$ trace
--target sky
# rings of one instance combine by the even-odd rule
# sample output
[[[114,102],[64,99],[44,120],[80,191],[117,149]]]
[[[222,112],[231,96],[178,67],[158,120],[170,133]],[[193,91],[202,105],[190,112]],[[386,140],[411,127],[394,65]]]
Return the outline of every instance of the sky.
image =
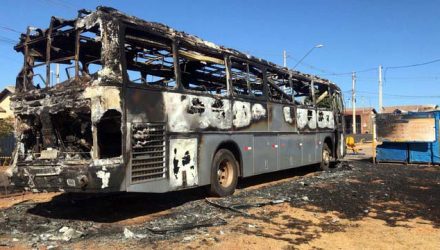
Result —
[[[352,81],[351,72],[356,71],[357,107],[378,107],[378,68],[381,64],[384,70],[383,95],[383,106],[415,104],[440,104],[440,7],[440,1],[425,1],[407,0],[393,1],[371,0],[367,1],[355,0],[302,0],[269,1],[257,0],[216,0],[204,1],[200,0],[160,1],[132,0],[118,1],[78,0],[74,1],[58,0],[2,0],[0,11],[0,88],[15,84],[15,78],[23,63],[23,57],[13,50],[14,41],[18,41],[19,32],[25,32],[27,26],[47,28],[51,16],[75,18],[79,9],[94,9],[100,5],[109,6],[146,20],[160,22],[179,30],[196,35],[206,40],[238,50],[283,65],[283,50],[287,51],[287,65],[291,68],[313,47],[320,44],[325,46],[313,50],[295,69],[305,73],[313,74],[329,79],[339,85],[344,92],[345,105],[350,108]]]

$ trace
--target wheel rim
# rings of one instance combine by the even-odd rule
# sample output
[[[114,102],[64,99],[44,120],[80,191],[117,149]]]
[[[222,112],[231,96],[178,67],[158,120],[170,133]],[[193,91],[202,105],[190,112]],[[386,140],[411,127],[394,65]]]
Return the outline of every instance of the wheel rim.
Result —
[[[328,166],[330,162],[330,152],[327,150],[323,150],[323,154],[322,159],[325,166]]]
[[[228,187],[231,185],[233,178],[233,163],[228,160],[223,160],[219,165],[217,173],[218,179],[219,184],[223,187]]]

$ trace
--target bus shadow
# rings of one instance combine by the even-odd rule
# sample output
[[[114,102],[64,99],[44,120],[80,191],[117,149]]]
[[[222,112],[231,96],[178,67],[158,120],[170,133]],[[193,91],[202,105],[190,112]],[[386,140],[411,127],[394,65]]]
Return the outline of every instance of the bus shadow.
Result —
[[[105,223],[110,223],[142,216],[150,215],[170,209],[184,204],[188,202],[202,199],[207,196],[204,187],[193,189],[160,194],[154,193],[126,193],[96,194],[72,193],[64,193],[54,197],[50,202],[39,203],[27,210],[28,213],[48,218],[98,222]]]
[[[255,186],[258,186],[262,184],[268,184],[272,182],[280,181],[286,179],[294,177],[298,177],[317,172],[318,166],[316,165],[308,165],[305,166],[289,169],[277,171],[276,172],[266,173],[254,176],[241,179],[238,183],[237,188],[240,189],[251,188]]]
[[[27,210],[29,214],[55,219],[61,219],[98,222],[105,223],[116,222],[141,216],[146,216],[165,211],[182,205],[186,203],[203,199],[209,196],[207,191],[209,187],[201,187],[193,189],[160,194],[154,193],[126,193],[96,194],[74,193],[64,193],[54,197],[50,201],[37,204]],[[286,170],[240,179],[237,188],[242,189],[257,187],[262,184],[273,182],[297,176],[302,176],[316,171],[316,167],[311,166],[297,168]]]

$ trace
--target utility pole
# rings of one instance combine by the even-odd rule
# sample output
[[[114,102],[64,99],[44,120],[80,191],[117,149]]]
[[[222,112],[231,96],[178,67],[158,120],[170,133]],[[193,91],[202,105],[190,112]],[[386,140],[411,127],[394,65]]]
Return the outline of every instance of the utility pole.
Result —
[[[283,67],[286,68],[287,66],[287,54],[286,50],[283,50]]]
[[[356,95],[355,88],[356,80],[356,76],[355,72],[352,72],[352,119],[353,123],[352,126],[352,130],[353,134],[356,134]]]
[[[57,62],[56,66],[56,70],[55,74],[56,78],[56,84],[60,83],[60,66]]]
[[[383,101],[382,97],[383,99],[382,86],[382,65],[379,65],[379,70],[378,68],[379,76],[379,87],[378,94],[379,104],[378,109],[379,107],[378,113],[381,113],[383,108]]]

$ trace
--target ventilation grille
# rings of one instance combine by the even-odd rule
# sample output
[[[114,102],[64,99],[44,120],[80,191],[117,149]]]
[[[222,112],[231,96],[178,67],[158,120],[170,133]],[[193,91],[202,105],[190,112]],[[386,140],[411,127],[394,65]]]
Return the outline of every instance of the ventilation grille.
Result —
[[[166,177],[166,159],[165,128],[165,124],[149,123],[134,123],[132,127],[132,146],[131,169],[131,179],[132,183],[141,182],[149,180],[162,179]]]

